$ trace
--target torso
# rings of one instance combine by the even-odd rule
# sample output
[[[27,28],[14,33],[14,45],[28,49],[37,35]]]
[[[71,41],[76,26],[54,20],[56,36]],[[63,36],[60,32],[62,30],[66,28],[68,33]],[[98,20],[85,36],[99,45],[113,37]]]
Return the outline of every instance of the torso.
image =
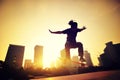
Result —
[[[68,29],[67,34],[67,41],[71,43],[76,43],[76,38],[78,30],[77,29],[73,30],[72,29]]]

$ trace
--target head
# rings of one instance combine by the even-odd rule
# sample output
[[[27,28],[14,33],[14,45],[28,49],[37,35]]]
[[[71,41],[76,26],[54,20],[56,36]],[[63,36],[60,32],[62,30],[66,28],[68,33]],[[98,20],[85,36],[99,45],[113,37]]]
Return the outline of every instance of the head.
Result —
[[[68,24],[71,25],[71,28],[76,29],[78,24],[77,23],[76,21],[75,23],[72,19],[71,22],[70,20]]]

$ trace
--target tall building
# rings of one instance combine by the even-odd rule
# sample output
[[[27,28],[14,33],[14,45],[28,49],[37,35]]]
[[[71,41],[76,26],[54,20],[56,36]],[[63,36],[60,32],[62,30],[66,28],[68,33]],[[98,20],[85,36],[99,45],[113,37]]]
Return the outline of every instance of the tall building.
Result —
[[[90,54],[88,51],[84,51],[84,55],[86,60],[87,66],[93,66],[93,65]]]
[[[106,46],[104,50],[104,53],[100,55],[100,56],[102,63],[100,64],[104,64],[101,66],[115,66],[113,65],[118,66],[120,66],[120,43],[116,44],[111,43],[113,42],[109,42],[105,44],[107,45]]]
[[[37,67],[42,68],[43,66],[43,46],[40,46],[36,45],[34,49],[34,61],[35,67]]]
[[[10,44],[9,46],[5,60],[5,62],[9,65],[20,67],[22,67],[23,60],[24,52],[24,48],[26,47],[23,46]]]

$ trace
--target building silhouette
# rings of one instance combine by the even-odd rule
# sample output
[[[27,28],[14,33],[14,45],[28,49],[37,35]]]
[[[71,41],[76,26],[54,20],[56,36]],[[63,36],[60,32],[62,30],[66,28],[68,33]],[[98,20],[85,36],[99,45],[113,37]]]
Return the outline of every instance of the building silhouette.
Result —
[[[8,48],[7,55],[6,53],[5,63],[7,63],[9,65],[18,67],[22,67],[23,60],[24,52],[24,48],[26,47],[23,46],[10,44]]]
[[[31,59],[26,59],[25,62],[24,67],[25,69],[33,67],[33,64]]]
[[[107,43],[106,42],[106,46],[104,50],[104,53],[100,55],[99,59],[101,66],[119,66],[120,68],[120,43],[116,44],[113,44],[112,41]]]
[[[35,67],[42,68],[43,66],[43,46],[36,45],[34,49],[34,63]]]
[[[72,60],[72,66],[75,67],[80,67],[79,58],[79,56],[73,56],[71,60]]]
[[[56,62],[56,67],[60,67],[65,66],[65,64],[64,66],[66,57],[65,49],[62,49],[60,52],[60,57],[59,58]]]
[[[89,66],[93,66],[93,65],[90,54],[88,51],[84,51],[84,55],[86,60],[86,65]]]

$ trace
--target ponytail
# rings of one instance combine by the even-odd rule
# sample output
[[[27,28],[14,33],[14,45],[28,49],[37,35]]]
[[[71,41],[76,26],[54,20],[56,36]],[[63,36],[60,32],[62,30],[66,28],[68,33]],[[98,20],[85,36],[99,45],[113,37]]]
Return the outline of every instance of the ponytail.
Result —
[[[68,24],[71,25],[74,23],[73,20],[70,20]]]

